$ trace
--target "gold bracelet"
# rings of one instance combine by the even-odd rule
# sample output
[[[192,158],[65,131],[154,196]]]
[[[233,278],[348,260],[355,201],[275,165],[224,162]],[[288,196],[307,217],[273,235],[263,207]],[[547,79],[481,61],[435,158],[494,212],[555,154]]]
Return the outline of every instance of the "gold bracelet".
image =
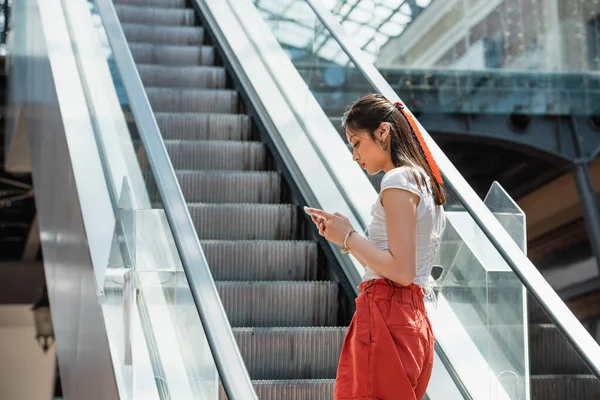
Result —
[[[344,239],[343,244],[341,251],[342,254],[346,254],[350,253],[350,249],[347,246],[347,242],[349,238],[352,233],[358,233],[353,229],[346,234],[346,235]]]

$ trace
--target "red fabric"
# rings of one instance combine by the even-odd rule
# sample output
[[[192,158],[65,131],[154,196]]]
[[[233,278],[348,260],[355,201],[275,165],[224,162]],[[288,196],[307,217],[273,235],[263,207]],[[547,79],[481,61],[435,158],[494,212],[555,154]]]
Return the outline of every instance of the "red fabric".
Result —
[[[438,184],[443,184],[443,179],[440,172],[439,168],[432,155],[424,139],[417,123],[414,117],[410,111],[409,112],[401,102],[397,102],[394,104],[399,110],[399,111],[405,115],[409,124],[410,124],[421,147],[425,156],[427,162]]]
[[[422,289],[416,285],[402,286],[386,279],[378,279],[364,282],[360,286],[361,293],[356,300],[356,310],[343,345],[338,368],[334,396],[335,400],[422,400],[430,378],[433,365],[433,353],[434,340],[430,322],[424,305]]]

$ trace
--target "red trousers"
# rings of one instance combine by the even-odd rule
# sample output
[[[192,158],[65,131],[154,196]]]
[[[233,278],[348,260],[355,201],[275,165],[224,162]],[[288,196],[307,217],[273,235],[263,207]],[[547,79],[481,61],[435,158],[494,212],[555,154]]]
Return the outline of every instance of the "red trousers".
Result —
[[[356,310],[342,348],[337,374],[334,396],[335,400],[422,400],[431,375],[434,353],[434,339],[430,322],[424,305],[422,289],[416,285],[402,286],[386,279],[379,279],[363,282],[360,286],[361,293],[356,300]]]

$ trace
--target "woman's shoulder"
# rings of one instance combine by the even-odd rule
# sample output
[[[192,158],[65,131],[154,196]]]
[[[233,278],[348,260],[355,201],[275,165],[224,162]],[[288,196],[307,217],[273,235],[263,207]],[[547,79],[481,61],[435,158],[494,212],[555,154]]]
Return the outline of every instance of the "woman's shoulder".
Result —
[[[429,178],[420,167],[410,166],[407,165],[395,168],[387,172],[382,179],[381,184],[382,190],[395,187],[413,189],[418,189],[420,185],[416,181],[422,177],[427,181]]]

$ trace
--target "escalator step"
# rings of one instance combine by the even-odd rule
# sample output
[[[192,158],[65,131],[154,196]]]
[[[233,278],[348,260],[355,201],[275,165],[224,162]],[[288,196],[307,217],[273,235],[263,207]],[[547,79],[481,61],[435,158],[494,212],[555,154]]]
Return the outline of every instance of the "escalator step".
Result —
[[[575,399],[600,399],[600,382],[594,375],[540,375],[531,377],[531,400],[552,400]]]
[[[279,379],[330,379],[335,378],[337,366],[343,342],[347,331],[347,327],[295,327],[293,328],[233,328],[234,335],[247,366],[251,378],[259,380],[266,379],[272,380]]]
[[[265,145],[261,142],[212,141],[199,141],[167,140],[165,144],[173,165],[175,169],[184,170],[204,169],[209,170],[264,170],[266,166],[266,150]]]
[[[297,238],[298,224],[298,207],[293,205],[243,204],[206,204],[192,203],[188,205],[190,213],[200,239],[215,240],[293,240]]]
[[[532,375],[561,374],[588,374],[589,370],[553,324],[529,324],[530,354],[530,367]]]
[[[177,176],[186,201],[191,202],[218,203],[278,203],[281,198],[281,178],[278,172],[232,171],[177,171]]]
[[[149,100],[155,112],[177,112],[184,113],[188,112],[197,113],[226,113],[233,114],[237,112],[238,104],[238,95],[236,91],[230,90],[188,90],[176,89],[154,88],[146,88],[146,92]]]
[[[167,8],[186,8],[186,0],[113,0],[114,4],[118,4],[136,6],[158,7]]]
[[[251,132],[251,117],[241,114],[215,114],[155,113],[156,120],[164,139],[201,140],[249,141]]]
[[[195,11],[192,9],[176,9],[145,7],[141,7],[126,5],[115,5],[115,9],[122,24],[143,24],[167,26],[194,26],[196,20]]]
[[[225,88],[225,70],[221,67],[172,67],[157,65],[138,65],[138,70],[144,85],[152,87],[190,88],[191,89],[201,88],[210,89],[221,89]]]
[[[156,26],[136,24],[121,24],[127,40],[131,43],[145,43],[157,45],[202,45],[204,42],[204,29],[200,27],[178,27]]]
[[[130,49],[133,57],[136,63],[141,64],[156,64],[174,66],[212,66],[214,63],[214,48],[209,46],[188,46],[166,45],[157,45],[145,43],[130,43]]]
[[[314,326],[333,326],[338,324],[338,283],[326,281],[298,282],[284,281],[270,282],[248,281],[227,282],[221,281],[216,283],[221,299],[232,327],[291,327]],[[252,362],[269,363],[260,361],[260,357],[255,358],[253,354],[247,353],[246,364]],[[273,333],[270,337],[274,339],[283,333]],[[260,376],[254,375],[250,372],[252,378],[260,379]],[[271,328],[265,331],[273,331]],[[314,338],[319,339],[318,335]]]
[[[270,380],[252,381],[258,396],[262,400],[299,399],[322,400],[331,400],[334,396],[335,379],[319,379],[311,380],[308,379],[304,380]]]
[[[532,324],[536,323],[547,324],[551,323],[551,322],[548,316],[533,298],[531,295],[527,295],[528,315],[528,321]]]
[[[335,379],[297,379],[293,380],[253,380],[252,382],[259,399],[264,400],[299,399],[322,400],[331,400],[334,396]],[[228,400],[223,387],[220,383],[219,394],[219,400]]]
[[[315,280],[317,276],[317,246],[315,242],[309,241],[201,241],[202,247],[215,280],[242,281],[240,280],[273,281]]]

